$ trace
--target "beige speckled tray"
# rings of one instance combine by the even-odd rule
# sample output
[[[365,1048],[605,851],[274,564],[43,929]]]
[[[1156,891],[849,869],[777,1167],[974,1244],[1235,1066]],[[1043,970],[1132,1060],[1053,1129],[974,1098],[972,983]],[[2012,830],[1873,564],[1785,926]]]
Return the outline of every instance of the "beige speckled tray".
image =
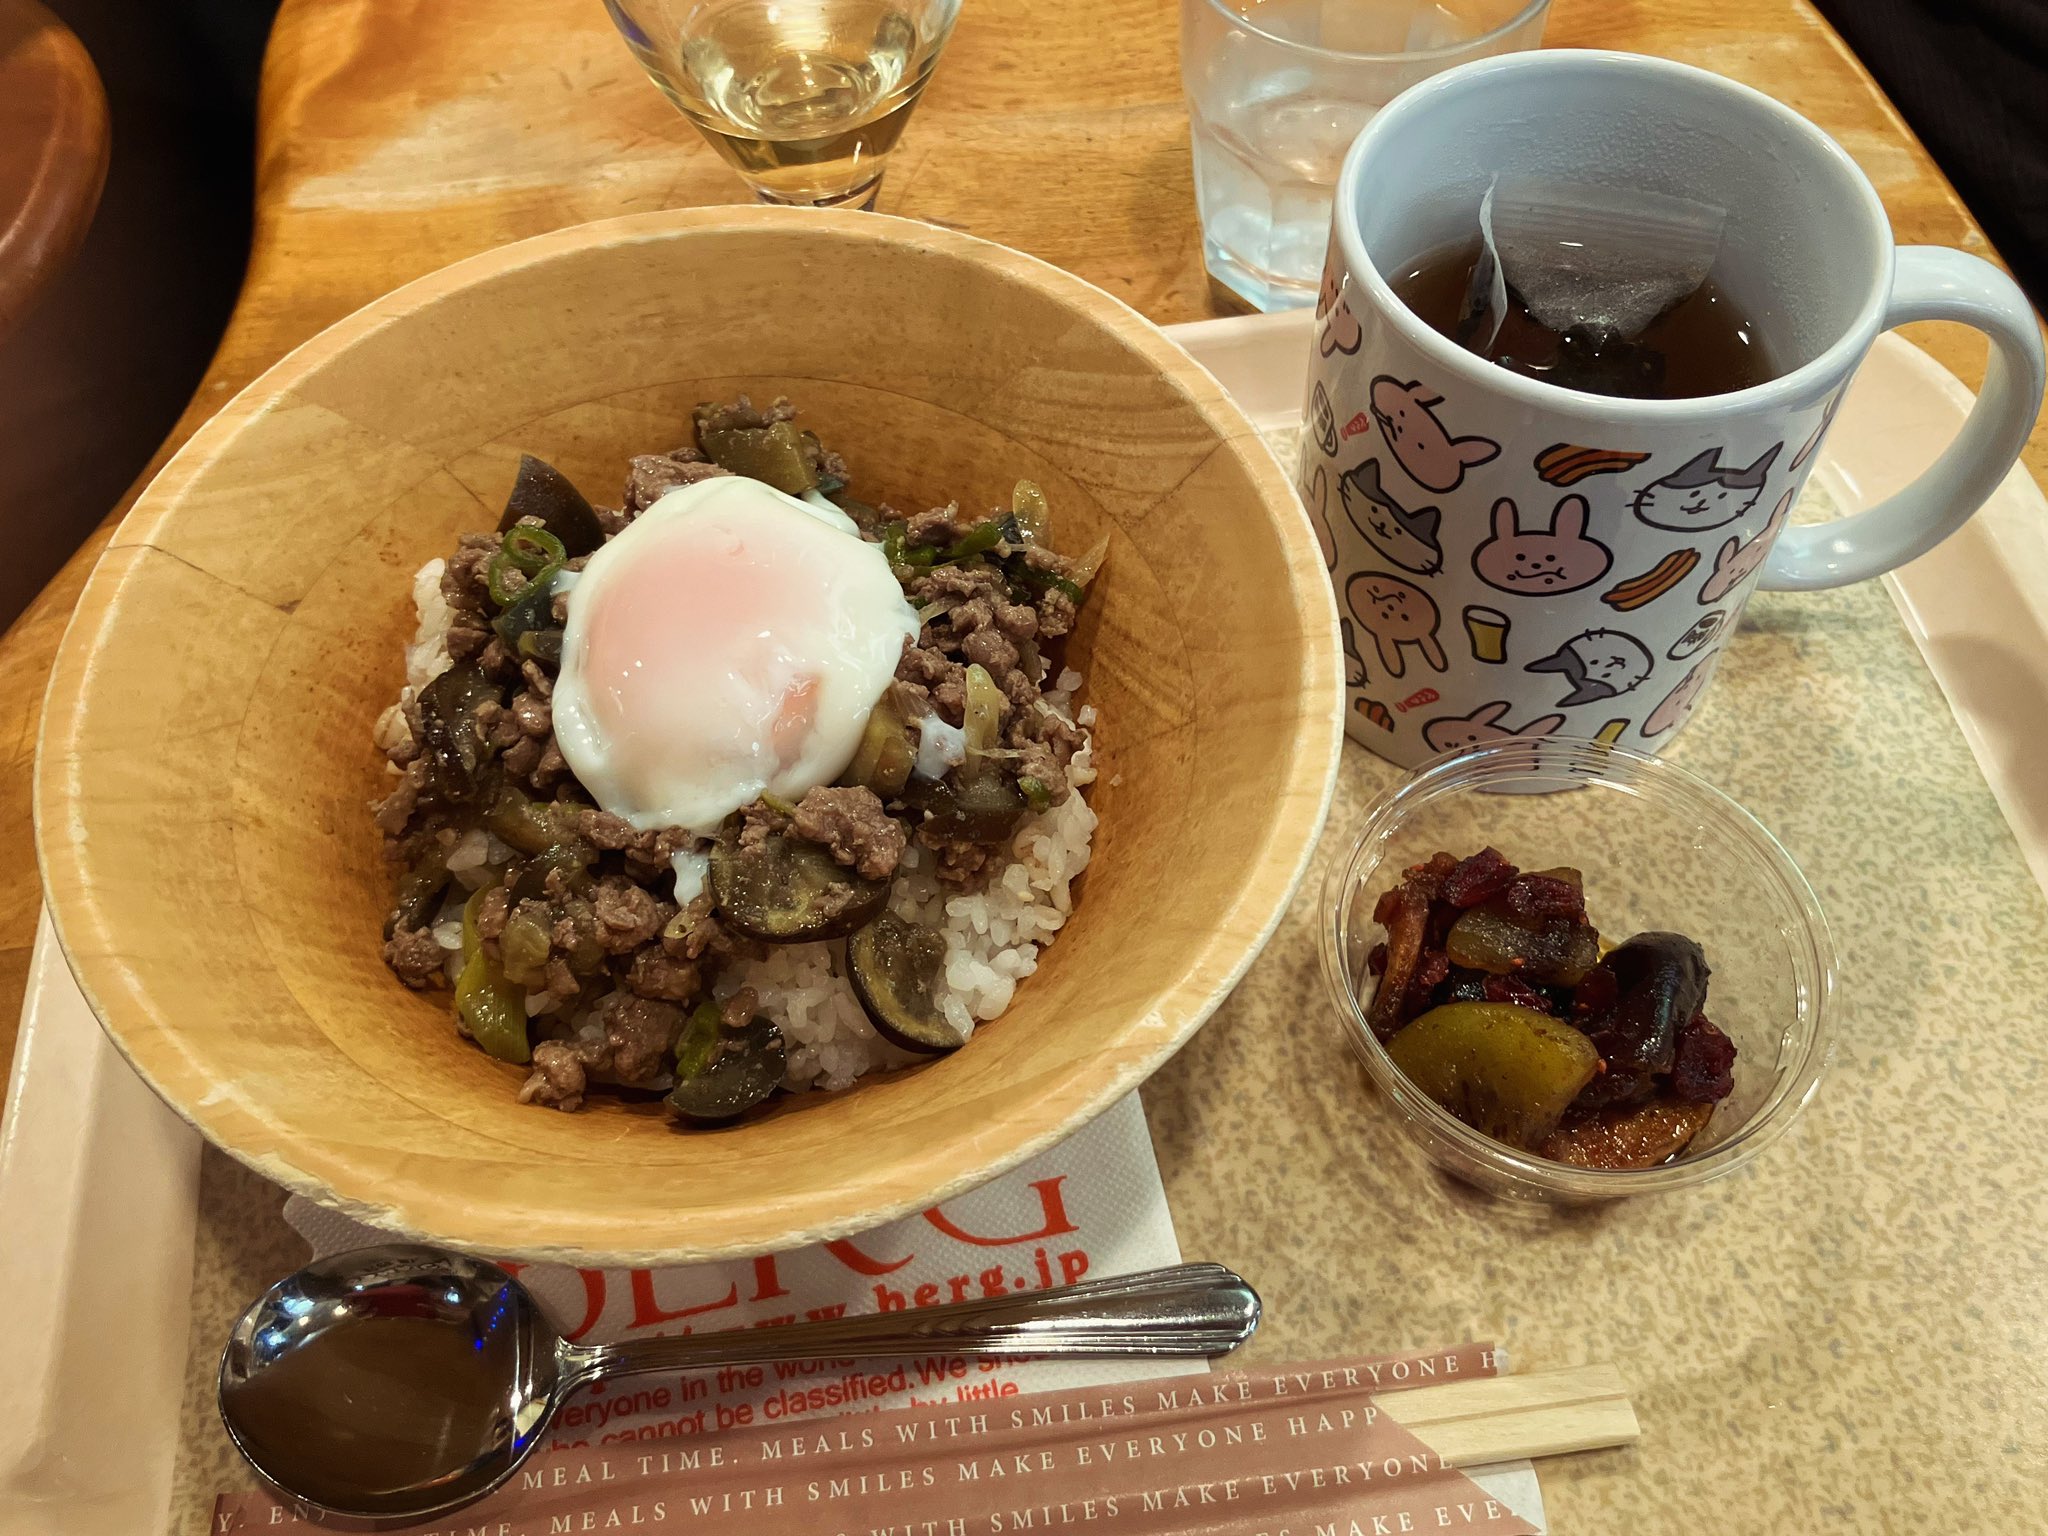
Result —
[[[1889,583],[1812,596],[1758,595],[1715,688],[1672,754],[1749,805],[1802,863],[1832,918],[1844,971],[1832,1068],[1805,1118],[1754,1167],[1702,1190],[1590,1213],[1509,1210],[1436,1178],[1411,1153],[1327,1020],[1315,958],[1316,893],[1364,804],[1396,771],[1348,748],[1329,837],[1292,913],[1237,993],[1144,1094],[1163,1177],[1186,1252],[1240,1265],[1270,1300],[1252,1363],[1498,1338],[1525,1370],[1612,1358],[1629,1378],[1645,1432],[1639,1448],[1548,1462],[1543,1475],[1553,1530],[1621,1533],[2034,1529],[2048,1479],[2048,1089],[2040,1001],[2048,996],[2048,906],[2027,867],[2048,875],[2048,768],[2030,748],[2048,707],[2048,529],[2039,492],[2018,473],[1967,531]],[[38,949],[0,1158],[0,1289],[15,1310],[10,1361],[16,1411],[0,1422],[0,1534],[203,1533],[212,1496],[240,1478],[210,1412],[211,1361],[230,1315],[304,1253],[279,1216],[281,1193],[197,1142],[125,1072],[45,944]],[[1961,386],[1905,343],[1885,339],[1850,395],[1819,476],[1826,505],[1861,506],[1929,461],[1960,418]],[[1291,428],[1307,334],[1304,316],[1181,327],[1181,338],[1269,428]]]

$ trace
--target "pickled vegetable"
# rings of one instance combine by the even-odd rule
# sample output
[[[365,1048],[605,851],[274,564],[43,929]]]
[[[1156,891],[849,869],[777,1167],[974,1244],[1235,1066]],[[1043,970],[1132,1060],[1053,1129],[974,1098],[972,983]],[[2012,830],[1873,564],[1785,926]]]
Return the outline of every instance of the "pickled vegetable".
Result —
[[[1481,1133],[1526,1149],[1536,1149],[1556,1129],[1566,1109],[1599,1069],[1600,1058],[1590,1039],[1566,1023],[1526,1008],[1494,1003],[1455,1003],[1432,1009],[1401,1030],[1386,1047],[1396,1066],[1428,1097]]]
[[[771,943],[805,942],[846,936],[871,920],[887,901],[889,881],[866,879],[837,863],[823,846],[787,833],[773,834],[751,848],[740,848],[738,819],[730,822],[711,851],[710,885],[720,920],[739,933]]]
[[[482,943],[478,928],[478,915],[488,887],[479,887],[469,895],[462,908],[460,922],[460,955],[465,963],[479,952]]]
[[[1672,1070],[1680,1032],[1704,1006],[1710,972],[1702,950],[1694,940],[1673,933],[1644,933],[1613,949],[1603,963],[1616,977],[1621,996],[1611,1012],[1587,1026],[1616,1070],[1662,1073]]]
[[[965,1044],[965,1038],[946,1018],[940,1004],[948,950],[943,934],[933,928],[902,920],[887,910],[851,937],[847,946],[848,973],[854,992],[880,1035],[904,1049],[930,1055],[955,1049]]]
[[[1507,916],[1504,898],[1496,898],[1457,917],[1444,944],[1453,965],[1504,975],[1511,973],[1537,983],[1571,985],[1579,982],[1598,960],[1598,933],[1589,926],[1562,918],[1549,918],[1532,927]]]
[[[1426,894],[1406,881],[1383,895],[1376,906],[1373,918],[1385,927],[1387,935],[1385,965],[1368,1011],[1368,1023],[1383,1042],[1392,1038],[1404,1023],[1406,996],[1419,964],[1428,924],[1430,902]]]
[[[604,541],[603,529],[592,507],[571,482],[549,463],[530,455],[523,455],[497,531],[507,532],[527,517],[535,517],[559,543],[568,559],[590,554]]]
[[[1672,1160],[1694,1140],[1712,1117],[1714,1105],[1662,1100],[1634,1108],[1607,1111],[1552,1132],[1541,1144],[1540,1154],[1557,1162],[1588,1169],[1633,1169],[1654,1167]]]
[[[531,1059],[523,991],[508,980],[498,963],[480,946],[470,955],[455,984],[455,1006],[458,1017],[475,1042],[495,1058],[523,1065]]]
[[[760,427],[738,426],[707,426],[708,416],[701,408],[697,417],[699,448],[715,463],[733,473],[755,479],[793,496],[817,488],[818,481],[814,466],[815,446],[808,448],[799,430],[787,420]]]
[[[688,1076],[681,1075],[665,1101],[677,1115],[693,1121],[716,1123],[732,1120],[770,1097],[781,1083],[787,1069],[787,1050],[779,1028],[771,1020],[757,1015],[742,1031],[720,1029],[713,1054],[702,1070]]]
[[[560,665],[564,633],[560,627],[525,631],[519,635],[516,645],[517,654],[523,659],[537,660],[552,668]]]

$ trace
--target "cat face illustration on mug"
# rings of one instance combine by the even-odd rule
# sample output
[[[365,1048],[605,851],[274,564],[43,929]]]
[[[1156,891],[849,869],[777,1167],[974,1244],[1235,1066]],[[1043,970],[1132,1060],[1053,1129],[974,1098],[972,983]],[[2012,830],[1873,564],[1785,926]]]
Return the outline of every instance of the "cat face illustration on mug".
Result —
[[[1570,690],[1557,701],[1560,707],[1617,697],[1634,689],[1649,676],[1653,665],[1649,652],[1638,639],[1619,631],[1599,627],[1574,636],[1551,654],[1523,667],[1527,673],[1560,673]]]
[[[1342,476],[1340,486],[1343,503],[1352,524],[1385,557],[1402,568],[1423,575],[1433,574],[1442,568],[1442,552],[1438,536],[1441,517],[1436,506],[1406,509],[1383,487],[1378,459],[1370,459]]]
[[[1771,466],[1783,447],[1777,443],[1747,467],[1735,468],[1721,465],[1718,449],[1708,449],[1670,473],[1646,485],[1636,495],[1631,506],[1636,516],[1649,526],[1681,532],[1710,529],[1732,522],[1750,510],[1762,494]]]

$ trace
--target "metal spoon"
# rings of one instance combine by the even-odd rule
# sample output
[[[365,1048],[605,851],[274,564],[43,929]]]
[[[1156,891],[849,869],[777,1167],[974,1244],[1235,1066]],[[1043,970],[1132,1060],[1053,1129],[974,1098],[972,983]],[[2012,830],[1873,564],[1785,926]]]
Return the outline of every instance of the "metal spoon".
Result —
[[[1049,1290],[835,1320],[589,1346],[562,1340],[518,1281],[488,1262],[428,1247],[394,1244],[346,1252],[313,1263],[272,1287],[239,1318],[224,1351],[217,1388],[220,1412],[233,1442],[270,1488],[323,1516],[385,1526],[432,1519],[471,1503],[501,1486],[541,1440],[555,1411],[575,1390],[599,1379],[650,1371],[683,1372],[725,1365],[918,1354],[965,1356],[1215,1357],[1248,1340],[1259,1322],[1260,1299],[1242,1279],[1217,1264],[1191,1264]]]

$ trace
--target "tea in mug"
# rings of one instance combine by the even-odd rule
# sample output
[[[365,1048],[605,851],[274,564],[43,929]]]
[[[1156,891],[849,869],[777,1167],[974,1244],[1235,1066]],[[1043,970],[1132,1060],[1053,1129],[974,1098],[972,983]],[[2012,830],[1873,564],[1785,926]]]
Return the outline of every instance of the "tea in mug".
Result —
[[[1577,323],[1559,329],[1538,319],[1510,284],[1500,325],[1489,343],[1482,336],[1489,320],[1473,297],[1474,275],[1485,254],[1484,241],[1477,237],[1438,248],[1405,265],[1390,278],[1393,291],[1414,314],[1446,337],[1511,371],[1582,392],[1636,399],[1678,399],[1730,393],[1769,381],[1777,372],[1753,316],[1736,303],[1711,275],[1630,337],[1602,324]]]

